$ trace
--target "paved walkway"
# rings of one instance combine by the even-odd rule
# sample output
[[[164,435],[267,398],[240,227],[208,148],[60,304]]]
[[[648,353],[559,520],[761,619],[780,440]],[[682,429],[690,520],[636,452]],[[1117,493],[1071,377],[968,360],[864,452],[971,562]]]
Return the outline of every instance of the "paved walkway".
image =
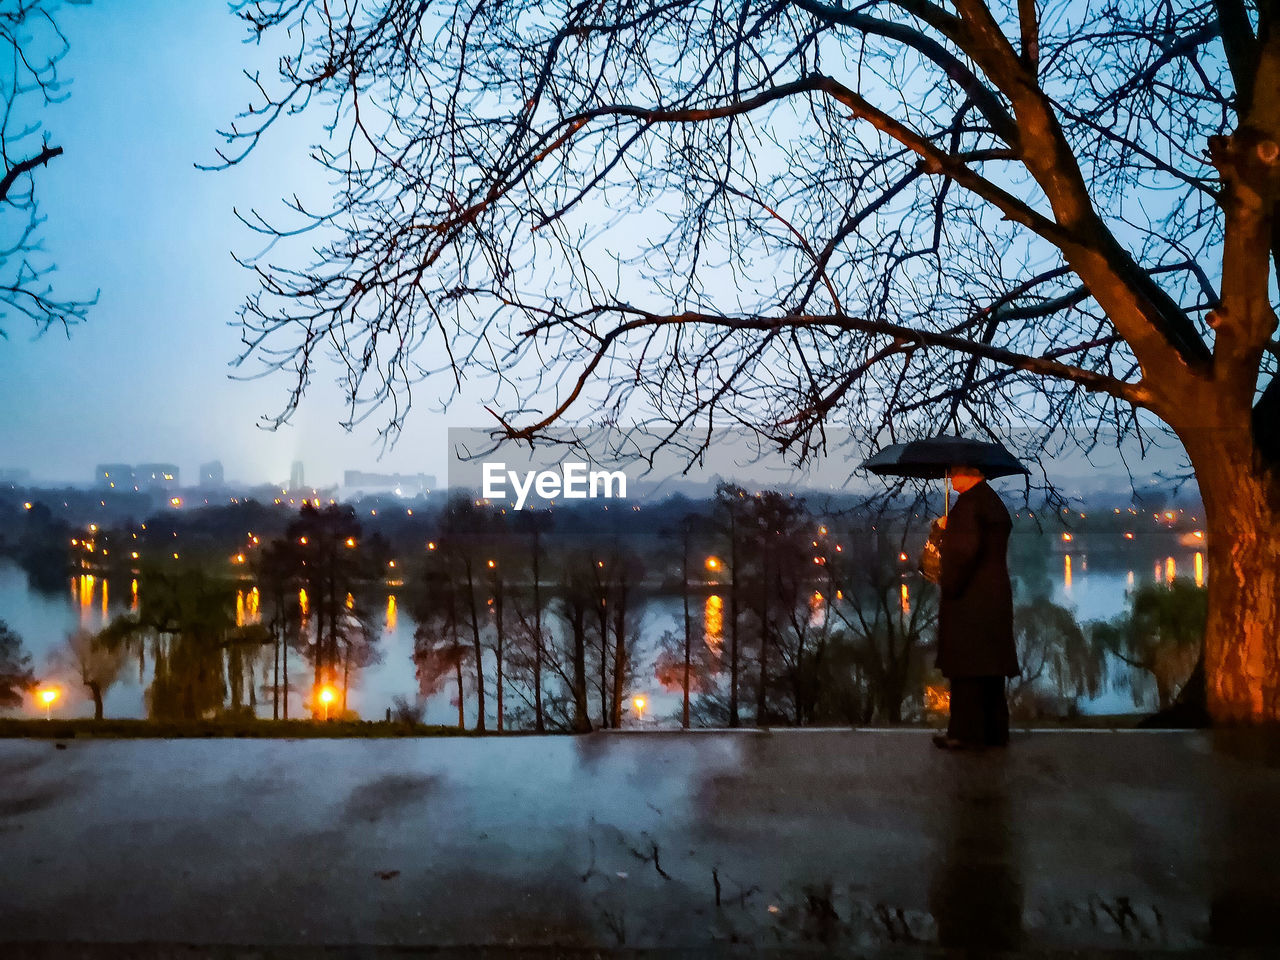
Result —
[[[818,953],[932,952],[937,946],[1034,953],[1088,949],[1149,952],[1280,946],[1280,736],[1249,732],[1040,732],[1018,735],[1009,751],[939,754],[922,731],[779,731],[766,734],[641,734],[535,738],[348,741],[129,741],[73,742],[0,741],[0,956],[55,957],[55,943],[159,944],[131,954],[121,946],[87,949],[76,955],[166,958],[181,944],[274,946],[292,958],[305,945],[427,945],[486,948],[486,957],[514,944],[546,957],[567,950],[668,951],[681,955],[736,954],[735,944]]]

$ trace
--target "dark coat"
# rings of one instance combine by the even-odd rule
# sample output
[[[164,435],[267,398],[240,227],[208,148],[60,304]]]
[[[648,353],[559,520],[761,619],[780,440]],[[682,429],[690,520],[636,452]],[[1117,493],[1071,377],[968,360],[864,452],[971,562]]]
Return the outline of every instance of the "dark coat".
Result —
[[[1012,523],[1008,512],[998,495],[984,482],[980,482],[958,497],[950,511],[942,540],[937,666],[945,677],[1014,676],[1019,672],[1012,623],[1012,592],[1007,562],[1007,549]]]

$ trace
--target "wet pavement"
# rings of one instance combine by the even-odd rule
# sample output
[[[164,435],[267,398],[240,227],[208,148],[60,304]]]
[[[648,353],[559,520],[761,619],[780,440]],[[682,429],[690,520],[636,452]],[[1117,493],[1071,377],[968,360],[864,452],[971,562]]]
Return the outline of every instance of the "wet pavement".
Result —
[[[952,754],[933,749],[925,732],[845,730],[417,740],[197,741],[0,741],[0,956],[60,957],[74,941],[80,957],[189,957],[191,945],[218,945],[218,957],[270,956],[244,946],[275,947],[279,956],[313,956],[304,947],[370,945],[364,956],[403,956],[405,945],[452,948],[435,956],[735,955],[761,948],[788,954],[936,955],[943,947],[1031,956],[1079,951],[1224,953],[1242,946],[1263,957],[1280,948],[1280,736],[1257,732],[1040,732],[1017,734],[1010,750]]]

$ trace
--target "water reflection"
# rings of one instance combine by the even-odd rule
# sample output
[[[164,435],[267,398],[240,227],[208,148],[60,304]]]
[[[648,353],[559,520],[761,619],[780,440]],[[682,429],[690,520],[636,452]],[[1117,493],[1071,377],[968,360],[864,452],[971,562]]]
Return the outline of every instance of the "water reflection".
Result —
[[[704,607],[704,640],[707,647],[714,653],[718,653],[721,648],[723,637],[723,600],[717,593],[707,596]]]
[[[1072,558],[1070,554],[1064,555],[1063,582],[1063,591],[1069,594],[1072,590],[1073,581],[1072,566]]]
[[[988,952],[1018,949],[1023,939],[1023,882],[1019,872],[1013,813],[1003,768],[1004,755],[987,755],[972,767],[956,769],[940,820],[943,830],[929,892],[930,909],[936,923],[938,946]]]
[[[397,626],[397,602],[395,594],[389,594],[387,600],[386,614],[385,621],[385,633],[394,633]]]
[[[1203,587],[1205,583],[1204,560],[1203,552],[1197,551],[1194,557],[1194,582],[1197,587]]]

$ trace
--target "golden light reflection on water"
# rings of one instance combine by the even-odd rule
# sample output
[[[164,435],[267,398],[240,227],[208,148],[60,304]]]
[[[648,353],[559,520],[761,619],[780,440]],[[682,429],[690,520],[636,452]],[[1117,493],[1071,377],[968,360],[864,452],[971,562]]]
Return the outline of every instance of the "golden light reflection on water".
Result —
[[[136,578],[131,581],[131,595],[130,608],[131,612],[137,612],[139,604],[138,589],[138,581]]]
[[[1072,565],[1072,556],[1068,554],[1064,556],[1063,581],[1064,591],[1070,593],[1072,589],[1073,578]]]
[[[102,620],[104,626],[109,622],[108,601],[108,581],[104,578],[102,582],[101,610]]]
[[[1172,583],[1176,576],[1176,565],[1174,557],[1168,556],[1165,562],[1165,577],[1166,583]]]
[[[901,612],[905,615],[910,614],[910,595],[908,586],[904,581],[900,588],[900,598]]]
[[[307,616],[309,612],[309,603],[307,593],[305,588],[299,588],[299,606],[303,617]]]
[[[1197,587],[1203,587],[1205,583],[1205,569],[1203,553],[1198,551],[1194,556],[1194,580]]]
[[[245,624],[245,596],[243,590],[237,590],[236,598],[235,623],[237,627],[243,627]]]
[[[386,633],[392,633],[396,630],[398,615],[396,596],[393,594],[389,594],[387,599],[386,614]]]
[[[706,598],[704,609],[704,623],[705,635],[704,640],[707,646],[714,651],[719,651],[723,637],[723,600],[718,594],[712,594]]]
[[[80,623],[83,628],[89,625],[90,612],[93,606],[95,587],[95,576],[86,574],[79,578],[79,589]]]

